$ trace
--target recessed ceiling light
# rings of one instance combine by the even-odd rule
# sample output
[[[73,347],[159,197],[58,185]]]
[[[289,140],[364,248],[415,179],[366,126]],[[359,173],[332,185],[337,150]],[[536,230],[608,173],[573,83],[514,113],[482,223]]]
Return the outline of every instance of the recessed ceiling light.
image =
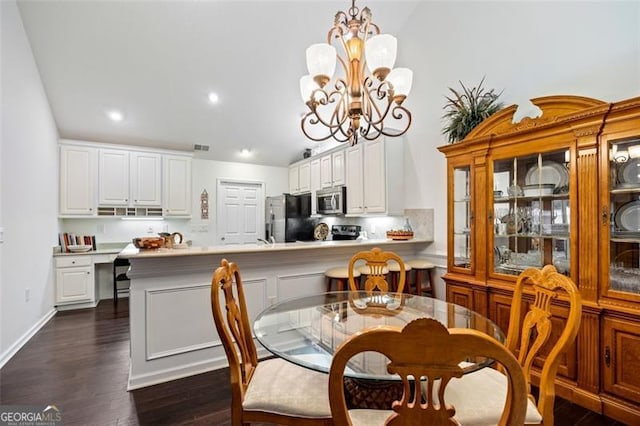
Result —
[[[215,104],[219,101],[219,97],[217,93],[213,92],[211,92],[208,94],[208,98],[210,103]]]
[[[107,113],[107,115],[111,120],[115,122],[119,122],[123,120],[124,116],[123,115],[120,111],[116,110],[112,110]]]
[[[240,153],[241,155],[247,157],[245,156],[249,156],[251,153],[251,151],[249,149],[245,148],[240,151]]]

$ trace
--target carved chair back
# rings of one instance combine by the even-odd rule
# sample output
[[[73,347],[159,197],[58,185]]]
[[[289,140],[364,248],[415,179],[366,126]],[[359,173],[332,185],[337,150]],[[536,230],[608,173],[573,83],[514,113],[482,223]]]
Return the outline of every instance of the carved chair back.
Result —
[[[243,286],[239,268],[235,263],[222,259],[221,266],[216,269],[212,278],[211,291],[211,305],[215,326],[223,345],[228,359],[231,379],[232,401],[232,410],[242,410],[241,404],[244,399],[244,394],[258,363],[256,347],[252,337],[251,327],[249,322]]]
[[[351,259],[348,266],[349,276],[349,286],[351,291],[362,290],[356,282],[354,275],[354,270],[355,266],[358,261],[364,261],[369,268],[368,274],[364,274],[365,278],[363,291],[370,292],[377,291],[385,293],[389,291],[389,285],[387,281],[387,276],[388,270],[387,266],[389,261],[394,261],[398,263],[400,267],[398,287],[394,290],[398,293],[402,293],[404,288],[406,276],[405,271],[405,264],[401,257],[394,252],[384,251],[376,247],[369,251],[361,251],[355,254]]]
[[[551,301],[558,299],[562,295],[568,299],[569,308],[568,315],[558,339],[553,345],[546,356],[540,377],[539,395],[537,406],[545,425],[553,423],[553,409],[555,393],[554,382],[561,357],[574,342],[580,325],[582,301],[581,296],[575,283],[569,278],[557,272],[554,266],[546,265],[543,269],[529,268],[522,272],[517,279],[511,308],[509,326],[506,345],[509,350],[518,356],[518,360],[524,371],[530,393],[531,372],[534,361],[540,354],[552,333],[552,320]],[[521,316],[525,283],[529,283],[534,294],[534,299],[525,315]]]
[[[484,333],[470,329],[448,329],[434,319],[422,318],[411,322],[403,328],[389,326],[375,327],[353,336],[342,343],[334,355],[329,376],[329,397],[334,423],[338,425],[352,425],[345,401],[343,374],[349,360],[356,354],[367,351],[380,352],[390,360],[387,368],[390,373],[398,374],[402,380],[403,392],[401,399],[393,402],[389,415],[385,421],[385,425],[455,425],[455,408],[445,402],[445,390],[450,381],[462,377],[463,372],[459,364],[472,356],[483,356],[492,358],[503,366],[508,382],[508,395],[499,425],[523,425],[527,403],[527,389],[523,372],[517,360],[505,346]]]

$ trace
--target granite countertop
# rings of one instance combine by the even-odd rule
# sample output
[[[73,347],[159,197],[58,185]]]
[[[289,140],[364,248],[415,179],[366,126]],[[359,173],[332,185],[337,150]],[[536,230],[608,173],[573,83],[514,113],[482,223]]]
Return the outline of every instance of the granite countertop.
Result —
[[[256,244],[230,245],[209,246],[203,247],[198,246],[183,248],[163,248],[151,250],[140,250],[131,244],[127,245],[119,254],[118,257],[123,258],[153,258],[182,256],[205,255],[228,253],[246,253],[272,251],[313,250],[336,247],[337,246],[344,247],[348,247],[407,244],[424,243],[432,242],[426,239],[414,239],[406,241],[398,241],[386,239],[369,239],[367,240],[325,241],[295,242],[287,243],[264,244],[260,243]]]

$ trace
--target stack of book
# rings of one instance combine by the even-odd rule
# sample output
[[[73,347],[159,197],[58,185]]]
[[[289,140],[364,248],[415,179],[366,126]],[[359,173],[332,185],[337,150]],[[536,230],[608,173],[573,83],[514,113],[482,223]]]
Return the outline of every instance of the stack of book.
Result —
[[[70,252],[68,246],[81,245],[88,245],[92,247],[92,250],[96,250],[96,240],[95,235],[87,236],[89,235],[76,235],[72,233],[65,233],[59,233],[59,242],[62,252],[66,253]]]

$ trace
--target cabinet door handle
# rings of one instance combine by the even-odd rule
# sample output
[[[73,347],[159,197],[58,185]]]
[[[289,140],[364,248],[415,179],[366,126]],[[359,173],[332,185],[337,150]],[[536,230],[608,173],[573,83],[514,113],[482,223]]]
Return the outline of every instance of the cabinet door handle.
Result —
[[[606,367],[610,367],[611,360],[610,347],[608,346],[605,347],[605,352],[604,356]]]
[[[90,272],[89,271],[86,272],[89,276]]]
[[[602,219],[602,223],[603,225],[607,225],[608,220],[608,210],[606,206],[603,206],[602,209],[602,213],[601,215]]]

